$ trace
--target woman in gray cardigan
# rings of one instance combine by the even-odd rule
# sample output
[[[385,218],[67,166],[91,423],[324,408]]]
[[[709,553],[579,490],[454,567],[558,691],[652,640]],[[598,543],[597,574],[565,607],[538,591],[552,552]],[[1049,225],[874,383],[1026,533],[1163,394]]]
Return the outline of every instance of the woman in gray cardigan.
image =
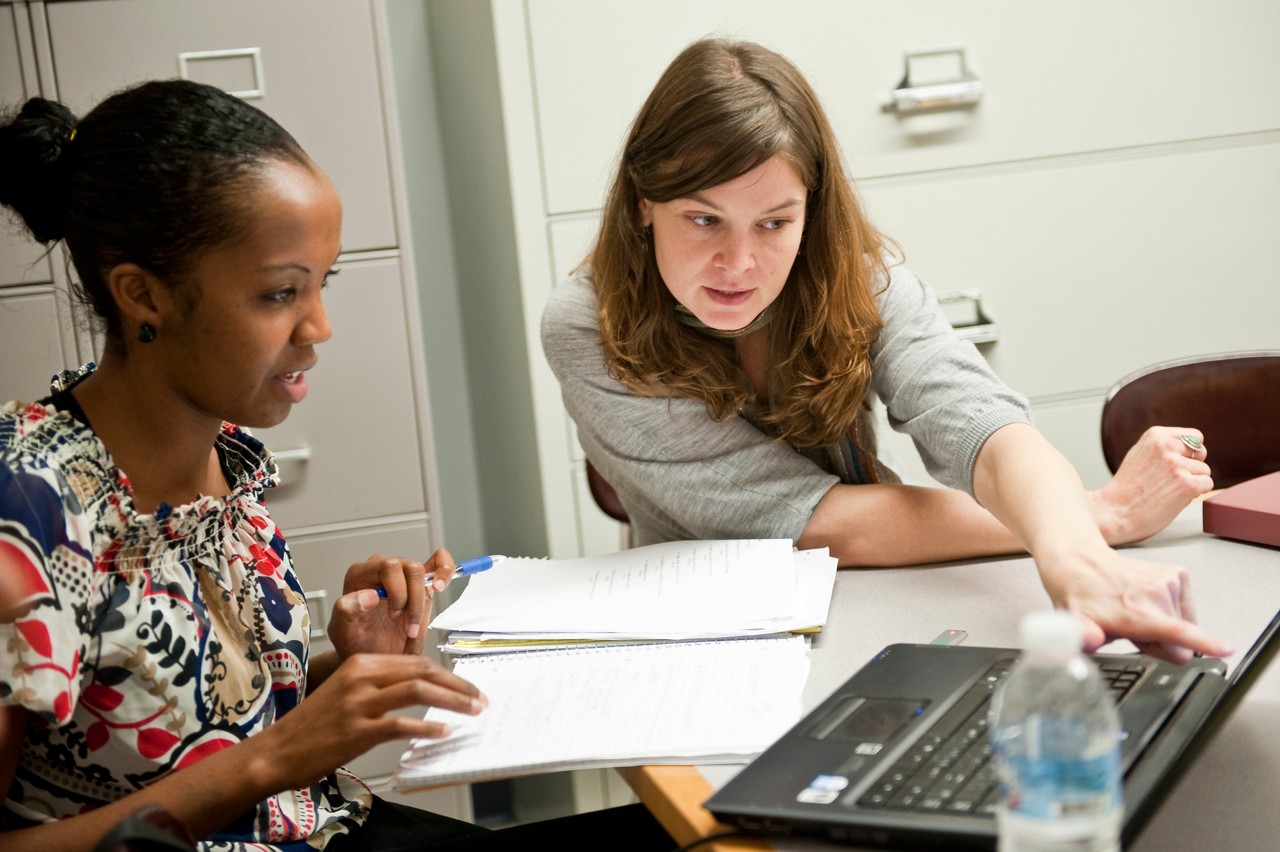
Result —
[[[811,87],[788,60],[755,44],[706,39],[687,47],[667,69],[632,124],[589,261],[554,293],[543,316],[543,345],[588,456],[617,490],[630,515],[637,543],[686,538],[788,537],[804,548],[827,546],[845,567],[914,564],[1028,550],[1054,603],[1081,616],[1090,648],[1122,635],[1149,652],[1175,659],[1229,651],[1196,627],[1185,570],[1126,558],[1111,547],[1143,539],[1164,528],[1190,500],[1213,487],[1200,434],[1192,429],[1156,428],[1142,438],[1109,484],[1087,493],[1072,466],[1031,425],[1027,400],[1001,383],[972,345],[954,335],[929,287],[896,260],[893,246],[865,218],[844,169],[833,131]],[[950,489],[904,486],[877,458],[869,412],[871,393],[884,400],[892,424],[912,435],[931,473]]]

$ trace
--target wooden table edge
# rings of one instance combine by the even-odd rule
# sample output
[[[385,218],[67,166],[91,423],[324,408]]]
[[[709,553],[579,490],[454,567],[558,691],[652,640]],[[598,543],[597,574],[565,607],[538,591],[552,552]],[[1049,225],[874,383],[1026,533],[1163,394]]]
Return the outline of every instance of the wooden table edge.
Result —
[[[647,765],[616,768],[621,776],[672,837],[682,846],[712,835],[734,831],[733,827],[717,821],[701,804],[715,792],[710,783],[693,765]],[[766,842],[737,836],[701,844],[696,848],[710,852],[763,852],[775,848]]]

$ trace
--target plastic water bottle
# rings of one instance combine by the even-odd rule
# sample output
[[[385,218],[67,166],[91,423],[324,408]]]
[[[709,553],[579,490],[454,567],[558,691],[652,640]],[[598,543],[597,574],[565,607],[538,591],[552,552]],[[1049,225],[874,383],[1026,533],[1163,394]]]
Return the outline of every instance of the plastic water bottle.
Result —
[[[1075,616],[1061,610],[1031,613],[1021,622],[1022,655],[993,698],[990,726],[1001,795],[997,818],[1000,851],[1006,852],[1118,852],[1123,807],[1119,759],[1119,724],[1115,702],[1092,660],[1081,653],[1082,629]]]

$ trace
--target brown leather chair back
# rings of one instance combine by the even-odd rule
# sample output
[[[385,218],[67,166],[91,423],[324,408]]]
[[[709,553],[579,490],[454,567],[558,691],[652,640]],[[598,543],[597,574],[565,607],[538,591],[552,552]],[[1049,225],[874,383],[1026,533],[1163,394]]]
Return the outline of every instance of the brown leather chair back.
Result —
[[[1215,487],[1224,488],[1280,469],[1280,350],[1206,355],[1159,363],[1124,377],[1110,390],[1102,410],[1101,433],[1104,458],[1113,473],[1127,452],[1147,428],[1154,425],[1193,427],[1203,432]]]
[[[610,517],[622,523],[629,523],[629,517],[626,510],[614,489],[592,464],[588,459],[585,464],[589,488],[593,498],[601,510]]]

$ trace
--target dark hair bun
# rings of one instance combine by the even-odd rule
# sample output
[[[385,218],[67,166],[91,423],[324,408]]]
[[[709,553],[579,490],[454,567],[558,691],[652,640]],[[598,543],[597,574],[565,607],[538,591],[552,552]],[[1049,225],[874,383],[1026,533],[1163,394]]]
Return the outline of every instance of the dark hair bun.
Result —
[[[0,126],[0,202],[16,210],[36,240],[46,244],[63,237],[66,214],[67,187],[66,174],[73,132],[77,122],[73,113],[60,103],[36,97],[27,101],[17,115]]]

